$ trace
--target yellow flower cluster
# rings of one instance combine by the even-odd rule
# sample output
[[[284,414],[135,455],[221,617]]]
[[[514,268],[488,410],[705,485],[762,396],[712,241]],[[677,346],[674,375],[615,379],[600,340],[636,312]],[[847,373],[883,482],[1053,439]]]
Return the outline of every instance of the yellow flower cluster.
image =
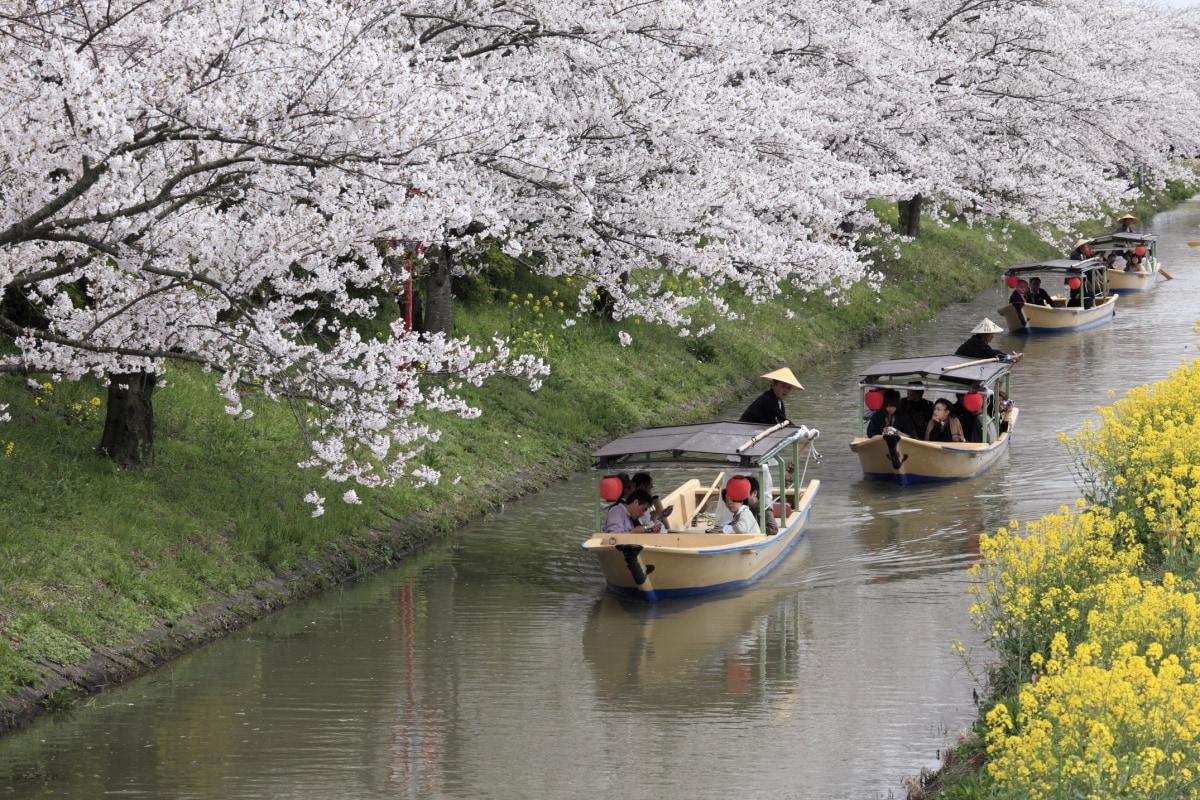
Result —
[[[1027,525],[1025,535],[1018,534],[1016,521],[1011,524],[1012,530],[1001,528],[995,536],[983,535],[980,541],[981,560],[971,567],[972,617],[1007,671],[997,677],[1002,692],[1031,678],[1030,656],[1047,654],[1054,635],[1062,631],[1078,642],[1086,627],[1088,612],[1097,604],[1096,587],[1111,577],[1135,573],[1140,565],[1140,548],[1120,546],[1123,539],[1118,522],[1102,509],[1074,513],[1064,506],[1059,512]]]
[[[1200,798],[1200,597],[1198,593],[1196,545],[1200,538],[1200,422],[1192,409],[1200,387],[1200,362],[1192,362],[1153,387],[1134,390],[1110,409],[1100,409],[1101,424],[1066,439],[1094,506],[1061,511],[1028,525],[1025,537],[1002,530],[981,540],[981,562],[974,567],[972,616],[988,636],[999,659],[997,695],[1009,695],[986,714],[984,726],[994,798]],[[1143,551],[1154,563],[1142,564]]]
[[[512,343],[515,349],[528,351],[545,357],[556,343],[554,330],[560,330],[567,311],[564,301],[559,298],[559,291],[553,290],[550,294],[537,297],[532,293],[520,294],[512,293],[507,304],[509,311],[511,329],[510,334]]]
[[[1076,468],[1087,490],[1088,499],[1129,515],[1142,542],[1147,545],[1147,556],[1181,572],[1199,566],[1195,556],[1200,544],[1200,440],[1200,417],[1195,410],[1196,397],[1200,396],[1200,359],[1175,370],[1167,380],[1134,389],[1111,407],[1098,409],[1100,426],[1088,426],[1073,437],[1061,436],[1074,458]]]
[[[1140,654],[1132,643],[1120,646],[1110,659],[1099,660],[1096,646],[1086,642],[1069,654],[1065,635],[1056,636],[1044,677],[1021,690],[1016,720],[1007,706],[999,704],[987,714],[987,743],[991,756],[987,772],[1004,791],[998,796],[1032,798],[1197,798],[1200,794],[1195,778],[1200,774],[1200,757],[1196,741],[1200,733],[1200,691],[1195,668],[1184,668],[1174,654],[1164,656],[1159,646]]]

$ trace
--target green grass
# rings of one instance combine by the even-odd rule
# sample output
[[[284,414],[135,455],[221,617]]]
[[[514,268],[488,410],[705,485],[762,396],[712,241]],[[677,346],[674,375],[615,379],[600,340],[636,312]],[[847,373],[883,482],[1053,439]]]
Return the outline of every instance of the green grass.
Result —
[[[440,416],[427,420],[443,431],[443,439],[419,458],[445,475],[439,486],[359,492],[363,505],[340,503],[341,487],[324,487],[326,514],[315,519],[302,499],[316,480],[294,466],[306,454],[289,410],[260,399],[250,421],[228,417],[210,376],[188,367],[171,366],[154,398],[158,429],[156,461],[152,469],[128,473],[95,453],[102,431],[104,387],[92,380],[32,387],[24,376],[0,376],[0,401],[13,417],[0,431],[0,702],[22,687],[41,687],[54,665],[80,664],[95,647],[120,645],[136,635],[247,591],[261,597],[268,579],[283,577],[297,594],[394,561],[430,537],[520,494],[581,469],[594,442],[641,425],[703,420],[760,384],[758,374],[785,363],[803,376],[803,370],[871,337],[934,316],[941,305],[993,286],[1003,265],[1058,253],[1027,230],[1012,225],[1002,253],[987,226],[929,224],[917,242],[883,246],[877,268],[885,275],[879,297],[864,284],[850,288],[845,303],[791,292],[769,305],[752,306],[733,292],[729,299],[745,320],[721,325],[702,341],[647,324],[627,324],[634,342],[622,348],[617,326],[589,316],[565,332],[559,327],[558,302],[569,315],[577,302],[578,284],[529,274],[507,264],[487,281],[472,278],[455,310],[456,333],[486,339],[496,332],[547,358],[554,372],[536,394],[519,381],[498,378],[465,394],[484,411],[479,421]],[[711,311],[698,310],[696,328],[714,320]]]

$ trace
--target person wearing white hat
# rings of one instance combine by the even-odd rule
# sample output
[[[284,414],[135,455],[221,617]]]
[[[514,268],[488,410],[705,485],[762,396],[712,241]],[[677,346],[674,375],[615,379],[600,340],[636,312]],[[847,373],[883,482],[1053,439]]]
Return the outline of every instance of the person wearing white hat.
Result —
[[[1023,357],[1023,353],[1015,352],[1008,354],[992,347],[990,343],[996,333],[1000,333],[1003,329],[986,317],[972,329],[971,336],[955,351],[955,355],[978,359],[986,359],[993,358],[1012,363],[1016,363]]]
[[[1136,217],[1130,214],[1126,214],[1118,219],[1119,224],[1116,232],[1121,233],[1133,233],[1133,227],[1137,225],[1139,221]]]
[[[740,417],[738,421],[767,425],[775,425],[789,420],[784,403],[794,387],[803,391],[803,387],[789,368],[784,367],[760,376],[772,382],[770,387],[750,404]]]

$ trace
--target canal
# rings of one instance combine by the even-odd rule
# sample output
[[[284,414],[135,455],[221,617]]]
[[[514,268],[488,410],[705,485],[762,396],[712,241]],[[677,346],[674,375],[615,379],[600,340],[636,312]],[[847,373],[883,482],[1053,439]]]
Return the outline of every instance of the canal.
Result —
[[[792,419],[819,429],[820,461],[807,467],[822,483],[805,540],[776,570],[749,590],[705,600],[644,605],[611,597],[579,544],[588,536],[597,476],[583,474],[466,527],[398,568],[292,607],[134,682],[90,699],[65,716],[47,717],[0,741],[0,797],[445,799],[558,800],[565,798],[904,798],[904,779],[938,763],[938,754],[974,721],[987,655],[969,621],[968,569],[977,557],[979,536],[1015,520],[1034,520],[1078,497],[1068,456],[1057,440],[1131,387],[1163,378],[1184,359],[1196,358],[1200,252],[1186,243],[1200,238],[1200,202],[1191,202],[1149,221],[1160,238],[1160,260],[1174,278],[1143,294],[1122,296],[1112,323],[1082,332],[1033,337],[998,335],[995,345],[1027,354],[1013,370],[1013,398],[1022,411],[1009,455],[982,477],[955,484],[902,488],[865,482],[849,444],[857,411],[856,374],[861,367],[885,358],[951,352],[983,316],[994,319],[1008,292],[1000,286],[920,324],[799,375],[806,388],[788,401]]]

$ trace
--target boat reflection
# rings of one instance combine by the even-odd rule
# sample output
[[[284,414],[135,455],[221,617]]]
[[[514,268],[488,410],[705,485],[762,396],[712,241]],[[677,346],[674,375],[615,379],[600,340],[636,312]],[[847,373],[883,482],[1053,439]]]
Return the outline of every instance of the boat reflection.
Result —
[[[583,636],[583,656],[595,679],[598,701],[627,709],[632,699],[641,708],[699,707],[762,702],[786,694],[794,684],[804,643],[812,638],[802,592],[794,585],[779,588],[763,587],[718,599],[685,599],[655,606],[605,593],[590,610]]]

